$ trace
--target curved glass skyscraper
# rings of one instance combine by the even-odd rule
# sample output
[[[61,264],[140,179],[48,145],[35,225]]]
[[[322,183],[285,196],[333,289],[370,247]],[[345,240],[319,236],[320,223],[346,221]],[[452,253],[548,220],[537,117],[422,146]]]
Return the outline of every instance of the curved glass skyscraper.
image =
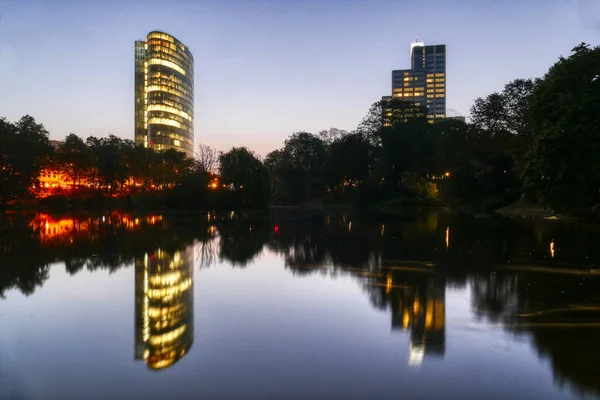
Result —
[[[158,151],[172,149],[183,152],[192,157],[194,152],[193,103],[194,75],[193,56],[188,47],[171,35],[158,31],[152,31],[147,36],[147,41],[135,41],[135,143],[146,147],[150,147]]]

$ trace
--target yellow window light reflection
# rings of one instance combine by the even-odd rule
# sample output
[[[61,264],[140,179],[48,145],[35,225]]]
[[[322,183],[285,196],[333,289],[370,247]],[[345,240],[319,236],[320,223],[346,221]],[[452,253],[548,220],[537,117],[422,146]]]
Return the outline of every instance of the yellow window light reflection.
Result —
[[[186,329],[186,325],[183,325],[169,332],[160,335],[156,335],[152,336],[148,340],[150,344],[155,345],[160,345],[172,342],[178,338],[184,333]]]
[[[405,310],[402,320],[402,324],[403,330],[407,330],[410,324],[410,314]]]
[[[150,277],[150,283],[154,286],[169,286],[174,284],[181,279],[181,273],[178,271],[172,271],[174,272],[169,272],[162,274],[156,274]]]
[[[190,288],[192,283],[192,279],[186,279],[177,285],[166,288],[162,288],[156,289],[158,288],[149,289],[147,293],[148,293],[148,298],[153,299],[161,299],[168,296],[173,296],[178,294]]]
[[[150,307],[148,310],[148,314],[150,318],[157,318],[167,316],[175,313],[181,309],[183,305],[179,304],[174,306],[168,307]]]

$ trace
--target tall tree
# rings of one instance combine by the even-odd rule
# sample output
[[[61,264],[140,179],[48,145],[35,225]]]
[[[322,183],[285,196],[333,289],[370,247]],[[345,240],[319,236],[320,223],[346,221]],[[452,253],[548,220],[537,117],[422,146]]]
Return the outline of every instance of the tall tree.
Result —
[[[244,147],[234,147],[227,152],[219,154],[219,166],[221,181],[227,185],[233,185],[235,192],[242,203],[246,205],[260,206],[268,204],[269,188],[268,173],[261,161],[257,158],[255,154]]]
[[[32,187],[38,184],[38,178],[43,165],[47,163],[52,150],[48,138],[48,133],[42,124],[38,124],[33,117],[26,115],[13,125],[2,119],[0,121],[0,159],[2,160],[0,176],[0,205],[3,205],[6,201],[26,196]]]
[[[573,54],[567,58],[562,57],[549,70],[534,91],[531,107],[533,137],[526,157],[523,175],[525,193],[532,198],[537,199],[559,211],[578,213],[588,213],[591,207],[600,203],[600,139],[600,81],[598,77],[600,69],[600,46],[593,48],[583,43],[573,49]]]
[[[371,148],[371,144],[365,136],[359,133],[349,133],[333,140],[328,149],[328,156],[326,164],[326,174],[329,186],[338,186],[350,182],[357,185],[363,182],[368,176],[372,167]]]
[[[89,149],[83,140],[75,134],[72,133],[67,136],[63,144],[56,152],[56,159],[59,171],[66,175],[72,183],[72,188],[74,189],[76,185],[81,184],[81,180],[85,175],[90,163],[90,158]]]

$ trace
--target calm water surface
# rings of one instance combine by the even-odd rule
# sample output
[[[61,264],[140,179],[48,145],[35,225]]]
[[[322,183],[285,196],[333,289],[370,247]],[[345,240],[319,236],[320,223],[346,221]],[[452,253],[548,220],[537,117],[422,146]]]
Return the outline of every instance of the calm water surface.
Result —
[[[82,217],[38,215],[0,216],[0,398],[15,399],[238,399],[381,399],[404,398],[517,399],[600,398],[600,228],[566,221],[463,217],[436,212],[420,212],[401,217],[360,216],[349,213],[312,214],[283,212],[261,215],[207,213],[174,217],[117,213]]]

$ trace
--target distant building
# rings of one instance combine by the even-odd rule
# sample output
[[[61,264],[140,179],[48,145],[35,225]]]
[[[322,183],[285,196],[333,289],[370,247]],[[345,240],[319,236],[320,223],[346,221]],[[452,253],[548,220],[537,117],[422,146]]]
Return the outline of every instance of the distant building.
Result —
[[[135,144],[159,150],[173,149],[186,153],[189,157],[194,155],[194,61],[190,49],[174,37],[158,30],[148,33],[146,41],[135,41],[135,84],[134,94]]]
[[[55,150],[61,147],[64,143],[64,141],[54,140],[49,140],[50,144]]]
[[[430,45],[426,46],[421,42],[411,44],[410,54],[411,68],[392,71],[392,97],[417,104],[427,109],[427,116],[432,122],[436,118],[444,118],[446,114],[446,45]]]

